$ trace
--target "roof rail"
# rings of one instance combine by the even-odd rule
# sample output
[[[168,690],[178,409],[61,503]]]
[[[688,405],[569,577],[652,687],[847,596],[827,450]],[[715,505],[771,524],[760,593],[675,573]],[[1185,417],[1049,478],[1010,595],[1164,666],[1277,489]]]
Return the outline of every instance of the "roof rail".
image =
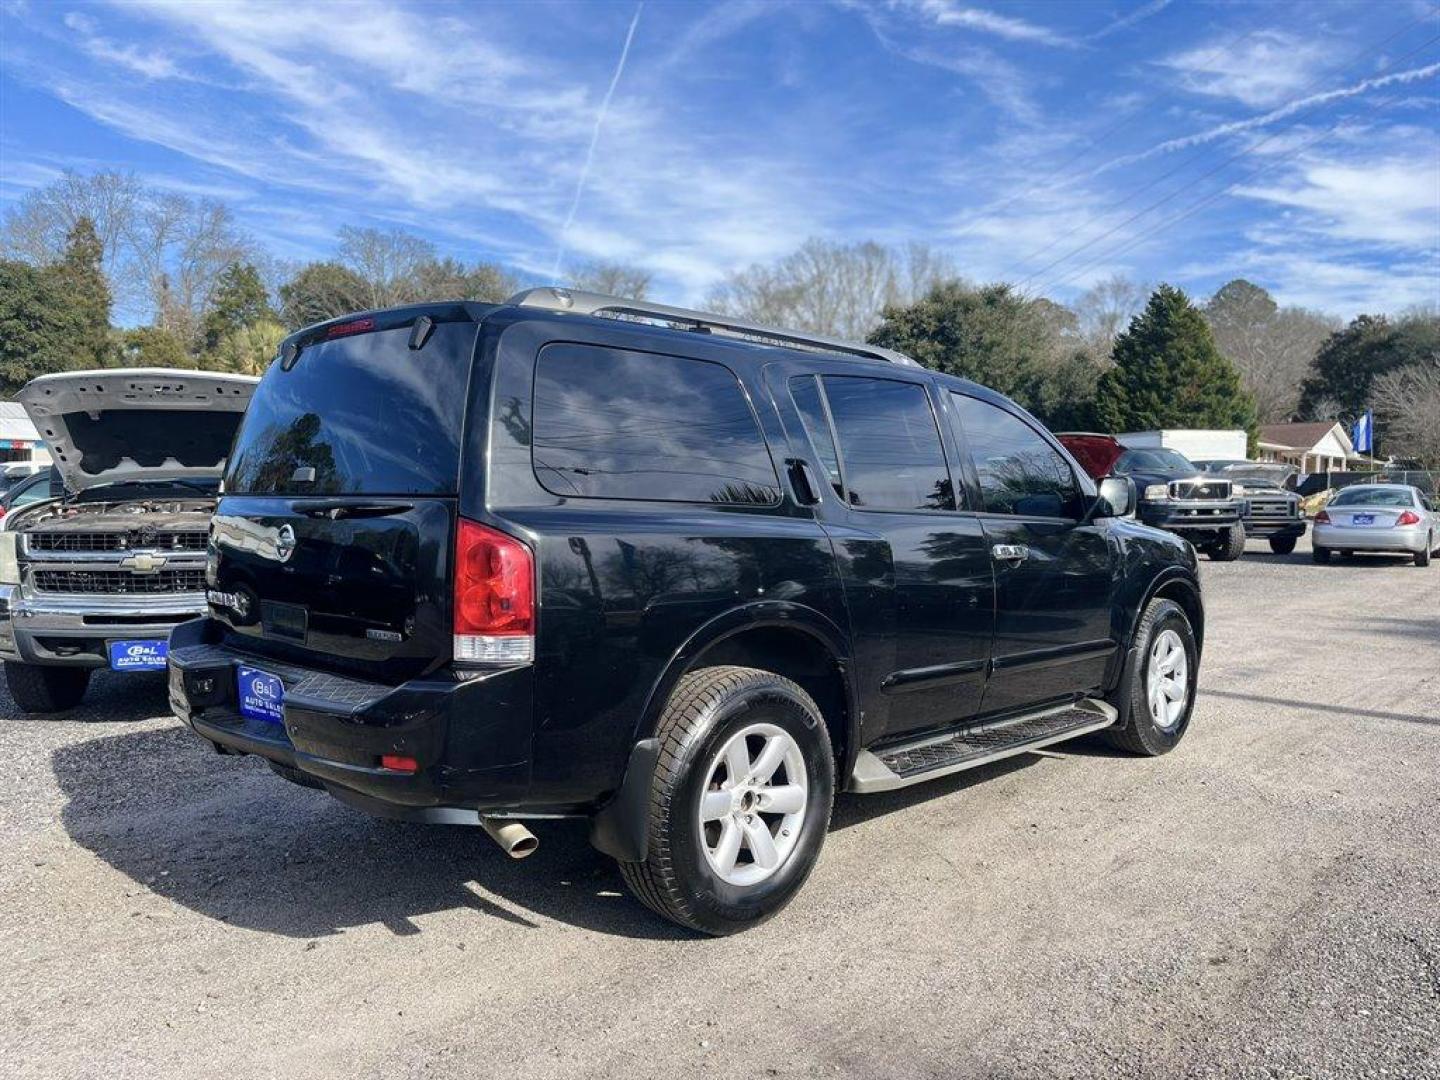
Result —
[[[539,287],[522,291],[509,298],[507,304],[582,315],[621,316],[660,321],[732,337],[880,360],[904,366],[920,367],[917,361],[900,352],[866,344],[761,325],[723,315],[697,311],[645,301],[554,287]]]

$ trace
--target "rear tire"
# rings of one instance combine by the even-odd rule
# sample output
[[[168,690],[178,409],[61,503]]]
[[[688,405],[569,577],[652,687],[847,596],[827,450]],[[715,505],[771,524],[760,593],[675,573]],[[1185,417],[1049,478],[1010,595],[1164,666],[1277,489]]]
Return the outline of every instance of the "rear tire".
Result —
[[[69,710],[80,703],[87,689],[90,676],[90,668],[37,665],[14,662],[4,662],[7,687],[17,706],[25,713],[55,713]]]
[[[685,927],[714,935],[730,934],[757,925],[781,910],[801,888],[816,862],[828,828],[834,790],[834,763],[828,731],[817,705],[796,683],[770,672],[735,666],[721,666],[692,671],[681,679],[670,696],[655,732],[662,745],[651,789],[646,860],[620,863],[621,875],[635,895],[655,912]],[[762,760],[771,746],[784,748],[786,757],[769,775],[773,786],[761,786]],[[766,794],[783,790],[795,806],[787,811],[765,812]],[[701,802],[733,790],[734,809],[712,814]],[[746,756],[739,783],[727,764],[736,745]],[[738,837],[726,856],[727,835]],[[777,858],[776,864],[766,868],[765,858]],[[765,731],[740,737],[758,726]]]
[[[1312,547],[1312,560],[1318,564],[1328,564],[1331,560],[1331,552],[1329,548]]]
[[[1209,547],[1208,554],[1212,560],[1221,562],[1234,561],[1240,558],[1244,554],[1246,538],[1243,525],[1236,523],[1217,542]]]
[[[1297,538],[1293,537],[1272,537],[1269,541],[1269,545],[1273,553],[1281,555],[1287,555],[1293,553],[1297,544]]]
[[[1414,565],[1418,567],[1426,567],[1430,564],[1432,556],[1432,550],[1434,547],[1434,538],[1433,534],[1427,537],[1423,550],[1414,554]]]
[[[1132,653],[1120,685],[1110,699],[1124,717],[1122,726],[1102,731],[1110,745],[1141,756],[1157,756],[1171,751],[1185,734],[1192,715],[1198,675],[1198,646],[1189,620],[1181,606],[1165,599],[1151,600],[1137,626]],[[1176,647],[1183,651],[1183,672],[1164,671],[1163,657],[1172,656]],[[1184,696],[1177,711],[1171,708],[1176,699],[1164,692],[1168,688],[1174,691],[1182,683]],[[1160,700],[1160,708],[1151,708],[1154,700]]]

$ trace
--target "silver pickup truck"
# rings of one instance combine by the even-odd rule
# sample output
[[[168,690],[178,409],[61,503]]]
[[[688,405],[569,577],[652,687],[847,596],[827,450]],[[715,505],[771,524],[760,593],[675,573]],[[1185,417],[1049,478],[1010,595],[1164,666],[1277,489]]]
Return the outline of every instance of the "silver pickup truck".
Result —
[[[0,653],[10,694],[25,712],[56,712],[78,705],[96,667],[128,672],[164,670],[169,632],[175,624],[205,612],[205,551],[223,463],[258,379],[240,375],[163,369],[112,369],[44,375],[27,384],[17,395],[48,446],[64,482],[65,495],[36,502],[8,515],[0,532]]]

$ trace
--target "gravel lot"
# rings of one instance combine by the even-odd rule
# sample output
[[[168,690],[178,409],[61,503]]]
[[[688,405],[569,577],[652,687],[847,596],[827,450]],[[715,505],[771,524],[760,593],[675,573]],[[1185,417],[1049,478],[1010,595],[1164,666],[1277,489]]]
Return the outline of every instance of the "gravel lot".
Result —
[[[1241,563],[1204,565],[1210,626],[1198,708],[1187,740],[1168,757],[1141,761],[1081,743],[886,796],[842,797],[819,869],[794,905],[760,930],[725,940],[695,940],[658,921],[625,895],[618,875],[574,823],[545,823],[535,857],[513,864],[480,832],[377,822],[272,776],[260,763],[218,757],[166,715],[161,679],[99,677],[84,709],[65,719],[22,719],[0,689],[6,775],[0,809],[0,1056],[7,1076],[645,1077],[649,1076],[1200,1077],[1440,1077],[1440,571],[1379,558],[1322,567],[1254,545]]]

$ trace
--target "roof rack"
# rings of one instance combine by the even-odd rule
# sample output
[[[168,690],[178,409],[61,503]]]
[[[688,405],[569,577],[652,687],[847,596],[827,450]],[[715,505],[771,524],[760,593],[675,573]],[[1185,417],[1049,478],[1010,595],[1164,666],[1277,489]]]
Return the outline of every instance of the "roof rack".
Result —
[[[742,339],[876,359],[903,366],[920,367],[917,361],[899,352],[867,344],[770,327],[718,314],[702,312],[644,301],[555,287],[540,287],[525,290],[509,298],[507,304],[576,314],[653,320]]]

